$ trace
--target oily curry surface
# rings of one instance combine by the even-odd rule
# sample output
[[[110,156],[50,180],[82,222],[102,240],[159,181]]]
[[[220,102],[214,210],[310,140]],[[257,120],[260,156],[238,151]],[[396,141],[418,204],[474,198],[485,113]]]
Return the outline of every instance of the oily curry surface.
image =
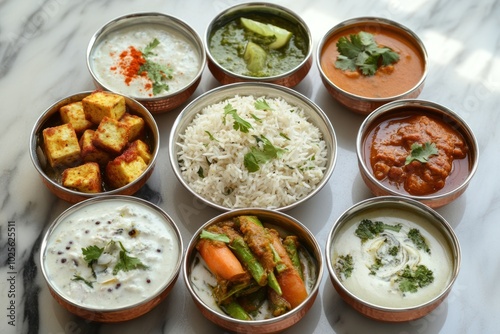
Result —
[[[469,172],[468,147],[462,135],[449,124],[435,117],[418,114],[409,114],[396,119],[386,119],[371,129],[364,142],[366,162],[372,169],[373,175],[384,184],[389,187],[416,196],[423,196],[451,190],[466,179]],[[434,144],[437,149],[437,153],[428,156],[426,162],[415,160],[407,163],[407,158],[411,153],[413,143],[421,145],[428,143]]]
[[[364,75],[359,71],[345,71],[335,67],[335,62],[339,54],[337,47],[338,40],[342,37],[346,37],[364,30],[360,26],[356,26],[339,31],[332,35],[327,41],[324,46],[320,56],[320,64],[323,71],[330,81],[343,90],[356,95],[369,98],[386,98],[396,96],[404,93],[410,90],[418,84],[423,75],[425,70],[425,66],[422,54],[414,43],[409,41],[410,38],[397,31],[381,26],[374,30],[370,29],[369,33],[373,35],[376,43],[381,47],[388,47],[399,55],[399,60],[394,64],[380,67],[373,76],[368,76]]]

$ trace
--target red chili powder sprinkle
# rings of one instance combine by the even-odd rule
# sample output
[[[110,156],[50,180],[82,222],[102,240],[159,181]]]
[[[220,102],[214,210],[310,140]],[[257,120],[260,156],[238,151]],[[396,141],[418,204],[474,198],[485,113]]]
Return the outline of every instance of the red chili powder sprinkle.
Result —
[[[141,51],[132,46],[120,53],[118,63],[116,67],[112,67],[111,70],[116,70],[117,67],[121,70],[120,71],[125,77],[125,82],[128,86],[132,80],[140,75],[139,72],[140,68],[146,61]]]

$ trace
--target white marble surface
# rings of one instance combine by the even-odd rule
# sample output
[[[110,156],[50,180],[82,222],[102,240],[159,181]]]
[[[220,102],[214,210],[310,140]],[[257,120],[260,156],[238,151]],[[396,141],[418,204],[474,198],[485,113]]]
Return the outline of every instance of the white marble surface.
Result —
[[[163,303],[147,315],[125,323],[110,325],[88,322],[73,316],[58,305],[51,297],[42,279],[38,261],[40,242],[46,227],[69,205],[53,196],[43,185],[31,163],[28,152],[28,137],[37,117],[53,102],[69,94],[94,88],[85,63],[86,47],[91,36],[102,24],[118,16],[138,11],[156,11],[168,13],[185,20],[202,36],[210,20],[219,12],[238,1],[164,0],[134,1],[0,0],[0,186],[0,296],[0,333],[215,333],[224,331],[203,318],[188,295],[181,275],[173,291]],[[466,193],[456,201],[438,210],[453,226],[461,243],[463,257],[460,274],[448,299],[436,310],[420,320],[399,324],[385,324],[366,319],[345,304],[334,290],[325,271],[317,300],[309,313],[288,333],[439,333],[499,333],[500,289],[497,284],[500,273],[500,178],[498,173],[500,120],[500,37],[499,32],[500,2],[496,0],[412,0],[347,1],[313,0],[281,1],[276,2],[287,6],[301,15],[310,26],[315,46],[328,29],[342,20],[359,16],[380,16],[396,20],[414,30],[423,40],[428,50],[430,66],[426,85],[420,97],[443,104],[455,110],[469,123],[477,137],[480,150],[480,166]],[[355,203],[371,196],[361,179],[356,166],[355,134],[363,119],[336,104],[321,85],[315,63],[305,80],[295,88],[319,104],[331,119],[339,143],[337,164],[329,184],[314,199],[288,212],[309,227],[323,247],[332,224],[342,212]],[[138,195],[158,204],[169,213],[178,224],[186,244],[200,224],[219,213],[196,202],[177,182],[169,165],[167,151],[168,132],[179,110],[156,117],[161,131],[162,146],[157,167],[147,186]],[[8,221],[15,221],[16,253],[13,269],[8,267]],[[193,98],[218,84],[207,69]],[[9,304],[15,302],[15,327],[9,325]],[[9,272],[14,272],[15,289],[11,289]]]

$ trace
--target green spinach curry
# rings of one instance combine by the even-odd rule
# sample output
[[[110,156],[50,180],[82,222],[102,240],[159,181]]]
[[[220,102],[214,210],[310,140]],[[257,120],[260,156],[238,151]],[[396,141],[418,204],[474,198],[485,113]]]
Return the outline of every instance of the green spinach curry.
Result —
[[[213,57],[218,64],[229,71],[237,74],[254,77],[265,77],[276,76],[294,69],[306,58],[308,51],[308,37],[301,27],[277,16],[247,13],[244,17],[238,17],[214,29],[209,38],[209,48]]]

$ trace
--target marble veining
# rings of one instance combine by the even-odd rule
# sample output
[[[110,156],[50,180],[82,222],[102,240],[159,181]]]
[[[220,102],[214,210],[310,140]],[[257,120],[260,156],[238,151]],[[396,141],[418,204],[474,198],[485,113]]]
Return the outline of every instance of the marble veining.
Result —
[[[95,88],[86,67],[86,48],[93,33],[106,22],[124,14],[141,11],[156,11],[171,14],[189,23],[202,38],[211,19],[222,10],[241,1],[231,0],[203,1],[199,0],[103,1],[33,0],[22,1],[0,0],[0,187],[0,333],[219,333],[224,331],[201,316],[188,294],[181,275],[174,289],[164,302],[143,317],[121,324],[98,324],[75,317],[55,302],[42,279],[39,263],[40,242],[48,225],[70,205],[54,197],[41,182],[29,158],[28,143],[31,130],[38,116],[55,101],[67,95]],[[398,324],[384,324],[364,318],[343,302],[333,288],[325,271],[317,300],[307,316],[287,332],[292,333],[498,333],[498,315],[500,311],[500,290],[497,283],[500,266],[500,223],[500,179],[498,175],[500,135],[498,106],[500,102],[500,2],[496,0],[469,1],[427,0],[336,1],[324,0],[298,1],[271,0],[298,12],[311,28],[315,49],[322,35],[341,20],[361,16],[381,16],[398,21],[416,32],[426,45],[429,55],[429,74],[420,98],[440,103],[453,109],[468,122],[476,135],[480,150],[480,164],[476,175],[465,194],[454,202],[438,210],[455,229],[462,248],[461,272],[447,300],[428,316],[413,322]],[[349,112],[334,102],[320,82],[315,63],[307,77],[295,89],[312,99],[325,111],[335,128],[339,146],[337,164],[330,182],[315,198],[288,212],[309,227],[323,247],[332,224],[342,212],[355,203],[371,196],[357,170],[354,140],[363,117]],[[177,182],[169,164],[167,150],[169,129],[181,109],[155,117],[161,132],[161,147],[156,169],[147,185],[136,194],[164,208],[178,225],[186,245],[200,224],[220,213],[199,203]],[[199,87],[191,99],[219,85],[206,68]],[[15,258],[10,242],[15,236]]]

